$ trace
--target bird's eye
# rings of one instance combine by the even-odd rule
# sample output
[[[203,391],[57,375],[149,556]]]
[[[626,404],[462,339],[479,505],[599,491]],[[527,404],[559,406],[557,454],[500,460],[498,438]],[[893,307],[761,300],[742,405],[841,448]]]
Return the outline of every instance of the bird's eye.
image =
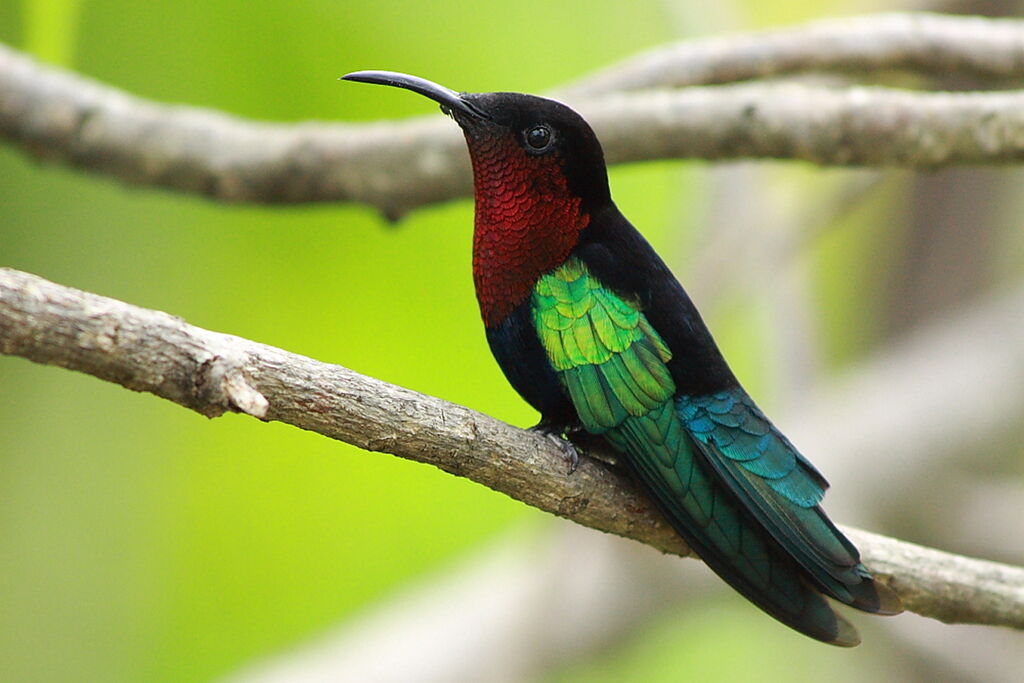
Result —
[[[539,125],[529,129],[526,133],[525,138],[527,143],[533,150],[542,151],[546,149],[550,144],[552,140],[552,131],[547,125]]]

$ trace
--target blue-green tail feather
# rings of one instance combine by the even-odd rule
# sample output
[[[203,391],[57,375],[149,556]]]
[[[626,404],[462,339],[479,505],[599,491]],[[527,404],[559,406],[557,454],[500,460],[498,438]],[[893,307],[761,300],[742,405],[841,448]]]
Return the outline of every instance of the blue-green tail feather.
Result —
[[[873,582],[856,549],[825,515],[819,505],[827,486],[825,479],[770,422],[741,388],[737,387],[710,396],[677,398],[676,406],[701,455],[743,507],[804,570],[818,588],[839,601],[869,612],[890,613],[899,611],[898,599]],[[699,431],[691,427],[696,422]]]
[[[745,510],[727,488],[721,486],[693,439],[686,432],[674,406],[670,402],[641,418],[630,418],[617,428],[605,433],[605,437],[616,449],[630,456],[626,459],[673,525],[709,566],[745,596],[777,619],[814,638],[839,645],[852,646],[859,642],[856,631],[836,613],[804,577],[787,553]],[[660,432],[661,439],[651,438],[652,427]]]

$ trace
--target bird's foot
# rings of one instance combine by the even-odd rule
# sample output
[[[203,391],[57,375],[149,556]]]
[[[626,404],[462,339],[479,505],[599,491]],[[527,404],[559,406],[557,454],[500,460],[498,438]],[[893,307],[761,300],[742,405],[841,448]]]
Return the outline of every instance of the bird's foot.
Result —
[[[557,446],[569,467],[568,473],[572,474],[577,468],[582,452],[580,448],[568,437],[572,434],[579,432],[580,428],[573,428],[543,420],[527,430],[545,436]]]

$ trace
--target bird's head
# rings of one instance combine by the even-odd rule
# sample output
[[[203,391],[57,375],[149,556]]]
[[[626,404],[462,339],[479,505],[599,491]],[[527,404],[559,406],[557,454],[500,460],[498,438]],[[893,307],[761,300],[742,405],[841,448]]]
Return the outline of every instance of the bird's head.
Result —
[[[555,100],[519,93],[459,93],[422,78],[389,71],[359,71],[343,76],[346,80],[399,87],[421,94],[439,103],[443,112],[452,117],[463,130],[473,163],[477,195],[513,190],[512,185],[530,179],[526,186],[518,189],[544,197],[548,201],[577,199],[585,212],[610,201],[606,169],[601,146],[589,124],[571,108]]]

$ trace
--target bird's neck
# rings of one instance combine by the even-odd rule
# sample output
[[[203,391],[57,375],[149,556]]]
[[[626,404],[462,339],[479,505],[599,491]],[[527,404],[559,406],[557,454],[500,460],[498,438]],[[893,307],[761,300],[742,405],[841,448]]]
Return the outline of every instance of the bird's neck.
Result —
[[[589,221],[589,215],[581,209],[582,199],[571,194],[562,168],[557,160],[528,157],[514,142],[497,139],[487,145],[477,144],[471,146],[475,183],[475,225],[473,247],[473,275],[482,317],[487,327],[496,327],[520,304],[527,299],[539,277],[565,262]]]

